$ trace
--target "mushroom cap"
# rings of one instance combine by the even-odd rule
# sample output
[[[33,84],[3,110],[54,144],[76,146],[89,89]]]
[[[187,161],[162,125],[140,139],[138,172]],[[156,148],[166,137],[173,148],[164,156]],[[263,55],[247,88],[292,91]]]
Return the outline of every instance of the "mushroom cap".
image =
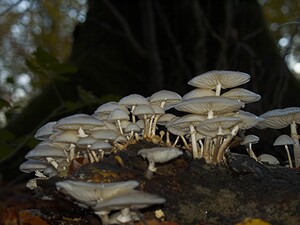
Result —
[[[201,122],[197,125],[196,129],[199,133],[212,137],[214,137],[218,135],[222,135],[222,136],[231,134],[231,129],[235,126],[241,122],[242,121],[238,118],[234,117],[218,117],[216,118],[208,119]]]
[[[165,110],[161,107],[158,105],[151,105],[153,104],[150,105],[155,115],[161,115],[165,114]]]
[[[167,128],[168,132],[169,132],[175,135],[179,136],[183,136],[189,134],[190,130],[186,128],[186,129],[181,128],[177,127],[169,127]]]
[[[95,138],[95,139],[106,140],[114,140],[120,135],[117,131],[109,129],[105,129],[107,130],[97,130],[92,133],[91,132],[91,136]]]
[[[180,95],[175,92],[166,90],[162,90],[155,93],[149,98],[149,102],[154,105],[154,104],[161,105],[162,101],[163,102],[165,103],[164,108],[171,106],[178,103],[182,101],[182,99]]]
[[[117,195],[98,203],[97,205],[93,206],[93,210],[96,211],[104,211],[119,210],[124,208],[137,209],[145,208],[151,205],[158,204],[162,204],[166,202],[165,198],[160,197],[156,195],[135,190],[131,190],[128,192]]]
[[[108,121],[113,122],[117,121],[118,120],[128,120],[130,119],[128,114],[126,113],[128,112],[126,112],[121,109],[114,109],[109,115],[107,119]]]
[[[58,191],[63,193],[71,197],[77,201],[86,205],[87,206],[94,206],[98,203],[106,199],[108,199],[121,193],[126,193],[130,190],[136,188],[139,184],[138,182],[133,180],[107,183],[92,183],[83,181],[67,180],[56,182],[56,187]]]
[[[19,167],[20,171],[24,172],[25,173],[30,173],[36,170],[42,171],[48,167],[50,165],[47,162],[38,160],[32,160],[30,159],[22,163]]]
[[[241,88],[234,88],[222,94],[221,96],[230,98],[241,101],[247,104],[250,103],[258,101],[261,99],[261,96],[255,93],[245,89]]]
[[[261,129],[267,128],[280,129],[286,127],[291,124],[295,121],[295,123],[300,123],[300,107],[290,107],[288,108],[271,110],[259,116],[261,118],[265,119],[256,126]]]
[[[261,122],[263,121],[263,119],[259,117],[256,116],[256,115],[249,112],[244,111],[242,110],[237,111],[239,112],[226,114],[226,116],[231,116],[239,118],[242,120],[242,124],[240,124],[240,129],[242,130],[246,130],[251,128],[255,126]]]
[[[79,139],[77,130],[68,130],[61,132],[56,135],[55,136],[53,140],[53,142],[58,143],[76,143]]]
[[[108,114],[114,110],[116,109],[120,109],[124,111],[129,113],[128,109],[122,105],[121,105],[117,102],[112,101],[110,102],[105,103],[100,106],[94,111],[94,115],[97,115],[95,116],[102,114]]]
[[[132,94],[122,98],[119,102],[120,105],[124,105],[129,107],[138,105],[143,104],[148,105],[149,103],[149,101],[144,97],[138,94]]]
[[[191,113],[204,115],[211,111],[215,114],[222,114],[238,110],[245,105],[244,104],[244,103],[231,99],[225,97],[215,96],[206,96],[208,97],[203,97],[192,99],[187,100],[180,103],[175,106],[175,110]]]
[[[259,137],[255,135],[248,135],[246,136],[245,136],[244,140],[239,144],[242,145],[247,145],[251,143],[251,144],[255,144],[258,143],[259,139]]]
[[[45,140],[49,138],[54,132],[54,126],[57,122],[55,121],[53,122],[49,122],[44,125],[37,130],[34,136],[37,140]]]
[[[37,146],[28,152],[25,156],[26,159],[40,160],[44,160],[47,158],[45,157],[50,157],[56,159],[66,158],[65,151],[64,153],[63,149],[59,148],[55,145],[51,144],[48,144]]]
[[[129,123],[125,129],[124,128],[125,133],[128,133],[132,131],[136,132],[140,132],[141,130],[141,128],[135,123],[130,123],[130,125]]]
[[[173,120],[166,125],[167,128],[171,126],[171,127],[188,128],[189,128],[189,125],[197,126],[200,122],[206,119],[206,117],[198,114],[188,114],[181,117],[179,117]]]
[[[149,105],[141,104],[143,105],[137,105],[133,111],[132,114],[137,116],[152,115],[154,114],[154,112],[151,106]]]
[[[113,146],[109,143],[103,140],[99,140],[95,142],[91,145],[90,149],[92,150],[107,149],[111,149],[112,147]]]
[[[174,118],[176,117],[176,116],[170,113],[166,113],[166,114],[161,115],[158,120],[157,124],[161,125],[165,125],[169,122]]]
[[[87,145],[91,145],[97,141],[97,139],[92,136],[86,136],[88,137],[84,137],[79,139],[78,140],[76,144],[78,147],[83,148],[89,146]]]
[[[189,92],[182,97],[183,100],[186,100],[196,98],[208,96],[215,96],[215,92],[210,89],[203,89],[197,88]]]
[[[203,74],[197,76],[192,79],[187,83],[190,85],[198,88],[211,89],[215,89],[217,84],[221,84],[222,88],[223,89],[235,87],[243,84],[248,82],[250,79],[250,75],[247,74],[242,72],[232,71],[212,70],[214,71],[209,71]]]
[[[54,127],[54,129],[63,130],[77,130],[80,128],[87,130],[91,129],[97,126],[103,126],[103,123],[99,120],[89,115],[85,114],[74,114],[76,115],[69,116],[58,120]]]
[[[259,159],[257,160],[264,163],[268,163],[272,165],[279,165],[280,163],[277,158],[269,154],[263,154],[257,157]]]
[[[295,144],[295,141],[289,136],[285,134],[284,134],[282,135],[281,135],[274,141],[273,146],[291,145]]]
[[[147,161],[158,163],[163,163],[171,160],[183,154],[184,153],[177,148],[173,147],[156,147],[152,148],[142,149],[138,151],[138,155],[140,155],[144,158],[146,158],[149,160]]]

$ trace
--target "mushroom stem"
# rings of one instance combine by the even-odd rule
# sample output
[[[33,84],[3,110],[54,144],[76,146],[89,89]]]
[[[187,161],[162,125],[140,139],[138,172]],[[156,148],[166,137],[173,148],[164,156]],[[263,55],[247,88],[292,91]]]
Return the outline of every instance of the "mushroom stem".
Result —
[[[204,160],[205,158],[206,163],[210,163],[210,149],[211,139],[210,137],[206,137],[204,142],[203,155]]]
[[[217,163],[219,163],[223,161],[224,154],[225,152],[228,148],[232,140],[236,135],[239,129],[239,126],[237,125],[232,129],[231,134],[231,136],[226,139],[220,147],[220,148],[217,155]]]
[[[199,155],[200,153],[200,158],[203,157],[203,150],[204,146],[202,140],[201,139],[199,140],[198,141],[200,145],[200,152]]]
[[[153,176],[153,174],[157,169],[155,166],[155,162],[150,160],[149,159],[149,164],[148,168],[145,173],[145,177],[149,180],[151,180]]]
[[[252,143],[249,143],[249,145],[247,149],[247,151],[250,157],[251,157],[257,161],[258,161],[258,160],[255,154],[252,149]]]
[[[166,135],[166,146],[172,146],[170,139],[170,134],[167,130]]]
[[[289,167],[292,168],[293,168],[293,166],[290,154],[289,149],[287,145],[285,145],[285,149],[287,153],[289,163]]]
[[[123,135],[124,134],[122,128],[122,126],[120,120],[117,120],[117,124],[121,134]]]
[[[300,166],[300,149],[298,136],[297,131],[297,126],[294,120],[293,122],[290,126],[291,130],[291,136],[295,142],[295,144],[293,145],[295,165],[296,168]]]
[[[221,87],[222,87],[220,83],[218,82],[217,86],[216,87],[216,96],[220,96],[221,92]]]
[[[222,136],[218,135],[216,139],[216,142],[213,155],[212,158],[212,163],[217,163],[217,157],[222,141]]]
[[[190,125],[189,128],[190,128],[191,140],[193,157],[194,159],[199,158],[200,158],[198,151],[198,149],[196,141],[196,131],[193,125]]]
[[[181,136],[177,136],[172,146],[173,147],[175,147],[180,137]]]
[[[83,138],[88,136],[81,127],[78,129],[78,137]]]
[[[58,168],[58,164],[54,159],[50,157],[46,157],[47,162],[50,163],[56,170]]]
[[[190,147],[183,135],[180,135],[180,139],[181,138],[183,142],[185,147],[187,148],[185,149],[190,149]]]

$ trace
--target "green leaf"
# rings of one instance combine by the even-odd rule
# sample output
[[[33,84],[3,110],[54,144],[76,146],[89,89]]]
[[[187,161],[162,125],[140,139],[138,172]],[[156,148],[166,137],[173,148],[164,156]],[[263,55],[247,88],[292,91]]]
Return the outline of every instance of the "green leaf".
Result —
[[[41,47],[38,47],[34,53],[33,54],[35,57],[37,61],[37,64],[41,66],[42,68],[49,69],[53,68],[59,64],[58,60],[56,58]]]

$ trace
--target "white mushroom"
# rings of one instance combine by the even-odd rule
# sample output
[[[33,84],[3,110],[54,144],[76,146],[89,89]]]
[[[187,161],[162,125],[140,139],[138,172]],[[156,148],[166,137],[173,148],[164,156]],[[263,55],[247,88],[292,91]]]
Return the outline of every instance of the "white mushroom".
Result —
[[[209,71],[203,74],[201,74],[195,77],[188,82],[188,84],[198,88],[211,89],[216,90],[216,96],[219,96],[221,92],[221,89],[225,89],[234,87],[247,83],[250,79],[250,75],[246,74],[246,73],[234,71],[229,71],[215,70],[213,71]]]
[[[294,145],[295,143],[295,141],[289,136],[285,134],[282,134],[284,135],[280,135],[274,142],[273,145],[276,146],[280,146],[284,145],[285,147],[285,148],[287,155],[289,163],[289,167],[292,168],[293,168],[293,166],[291,156],[289,150],[288,145]]]
[[[277,158],[272,155],[268,154],[263,154],[259,156],[258,157],[258,161],[263,163],[267,163],[271,165],[279,165],[280,163]]]
[[[251,157],[257,161],[258,160],[255,154],[252,149],[252,145],[258,143],[259,139],[260,138],[255,135],[249,135],[245,136],[244,140],[239,144],[241,145],[245,145],[246,147],[246,149],[250,157]]]
[[[149,163],[148,169],[146,173],[146,177],[147,179],[151,179],[153,175],[153,171],[154,172],[157,170],[155,166],[155,163],[162,163],[167,162],[183,154],[184,153],[177,148],[171,147],[155,147],[153,148],[142,149],[138,151],[138,155],[141,155],[142,157],[147,159]]]
[[[293,145],[294,149],[293,148],[294,152],[295,166],[296,168],[300,166],[300,153],[299,136],[297,132],[297,126],[300,122],[300,107],[290,107],[288,108],[271,110],[259,116],[264,119],[261,123],[259,123],[257,127],[262,129],[267,128],[280,129],[285,127],[290,126],[291,136],[296,144]]]
[[[176,110],[191,113],[203,115],[207,115],[207,119],[213,118],[215,114],[216,115],[227,113],[239,110],[240,108],[244,106],[244,103],[240,102],[237,101],[229,98],[217,96],[206,96],[208,97],[203,97],[191,99],[182,102],[176,105],[175,108]]]

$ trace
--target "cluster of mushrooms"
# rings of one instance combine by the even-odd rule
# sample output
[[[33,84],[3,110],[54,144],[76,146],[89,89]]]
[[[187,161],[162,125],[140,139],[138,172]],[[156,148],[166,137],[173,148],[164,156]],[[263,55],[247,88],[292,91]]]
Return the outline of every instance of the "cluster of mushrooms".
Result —
[[[204,159],[206,163],[217,164],[225,162],[224,152],[229,151],[232,144],[238,138],[241,145],[245,145],[250,157],[264,161],[265,154],[259,157],[255,155],[252,149],[252,144],[258,143],[259,139],[256,135],[244,135],[244,131],[254,127],[279,129],[291,125],[291,137],[284,135],[280,137],[275,141],[274,145],[285,145],[289,160],[289,166],[294,167],[287,145],[293,144],[294,148],[295,167],[300,166],[300,150],[296,125],[300,120],[300,108],[295,107],[270,111],[258,117],[251,113],[242,110],[246,104],[260,100],[261,96],[248,90],[237,87],[246,83],[250,80],[250,76],[242,72],[214,70],[204,73],[193,78],[187,83],[195,88],[182,97],[173,91],[161,90],[146,98],[138,94],[134,94],[124,97],[118,102],[108,102],[97,108],[93,115],[77,114],[63,118],[57,121],[47,123],[36,132],[35,138],[41,141],[35,148],[29,151],[25,157],[27,161],[20,165],[20,170],[26,173],[34,172],[38,179],[46,179],[53,176],[66,177],[71,163],[76,159],[81,158],[87,163],[100,163],[103,158],[125,149],[129,144],[133,144],[141,140],[152,142],[161,147],[140,150],[137,154],[148,160],[149,166],[146,172],[146,178],[151,179],[156,170],[155,163],[166,162],[183,154],[183,150],[194,159]],[[123,224],[131,220],[139,219],[137,213],[130,211],[134,208],[145,207],[152,204],[161,204],[166,200],[158,196],[134,190],[139,184],[135,181],[108,183],[92,183],[81,181],[65,180],[56,184],[58,190],[72,197],[81,207],[92,207],[94,211],[101,219],[103,224],[113,224],[112,220],[118,224]],[[133,199],[145,199],[145,202],[135,203],[128,199],[131,195]],[[27,183],[29,188],[37,187],[34,179]],[[117,200],[127,198],[125,206],[120,206]],[[177,116],[169,112],[178,110],[182,116]],[[76,189],[84,185],[87,190],[83,192]],[[110,215],[111,210],[120,210],[116,215]]]

